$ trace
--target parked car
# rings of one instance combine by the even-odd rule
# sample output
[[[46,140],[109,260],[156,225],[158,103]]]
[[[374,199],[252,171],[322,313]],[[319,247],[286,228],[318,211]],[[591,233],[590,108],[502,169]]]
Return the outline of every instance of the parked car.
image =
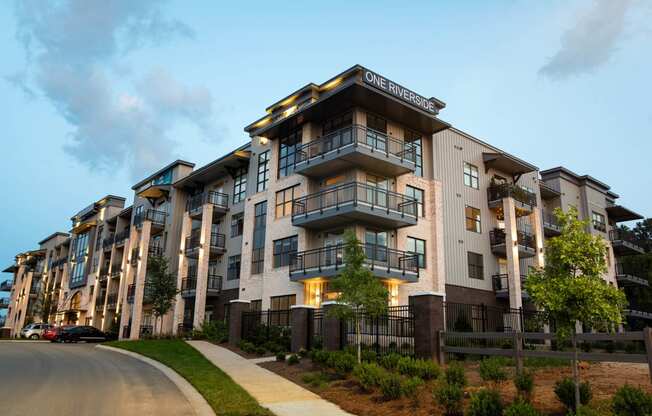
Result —
[[[33,323],[29,324],[22,329],[20,333],[20,337],[23,338],[33,339],[36,340],[42,337],[45,331],[46,331],[52,327],[52,325],[45,323]]]
[[[91,342],[103,342],[112,339],[111,336],[92,326],[69,326],[65,327],[62,327],[55,339],[60,342],[78,342],[82,341]]]
[[[60,332],[65,328],[71,327],[73,325],[67,325],[63,326],[52,326],[42,334],[43,339],[49,340],[52,342],[57,342]]]

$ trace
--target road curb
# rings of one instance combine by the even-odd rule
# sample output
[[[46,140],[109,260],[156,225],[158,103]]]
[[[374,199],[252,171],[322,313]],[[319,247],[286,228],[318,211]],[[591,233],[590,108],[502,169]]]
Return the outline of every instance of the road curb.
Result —
[[[148,364],[158,369],[176,385],[189,402],[194,412],[198,416],[215,416],[214,412],[202,395],[186,380],[175,371],[169,367],[157,361],[134,352],[118,348],[102,345],[97,345],[96,348],[107,350],[123,354],[132,357]]]

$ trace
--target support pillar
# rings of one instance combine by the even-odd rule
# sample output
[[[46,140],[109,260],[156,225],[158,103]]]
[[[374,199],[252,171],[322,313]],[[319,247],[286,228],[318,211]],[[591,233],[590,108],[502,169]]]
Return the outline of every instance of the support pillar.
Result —
[[[130,224],[130,233],[129,238],[125,243],[123,255],[123,266],[120,280],[118,309],[117,307],[116,312],[120,313],[119,334],[119,339],[124,339],[123,328],[129,325],[129,321],[133,310],[133,305],[129,306],[127,298],[129,282],[133,280],[132,276],[135,276],[136,271],[136,267],[132,266],[132,250],[137,245],[138,237],[136,226]]]
[[[187,259],[185,255],[185,250],[186,238],[189,234],[192,226],[192,220],[190,217],[188,212],[185,212],[182,221],[182,229],[180,243],[177,279],[177,289],[182,289],[182,281],[187,272]],[[185,300],[181,294],[182,293],[177,293],[174,309],[173,326],[173,333],[178,334],[179,327],[184,321]]]
[[[518,309],[522,308],[522,302],[521,281],[518,248],[518,240],[516,214],[515,208],[514,199],[510,198],[503,198],[503,207],[505,227],[505,243],[507,259],[509,298],[510,308],[514,309]]]
[[[311,322],[308,321],[312,318],[311,312],[316,308],[314,306],[306,305],[293,305],[291,308],[291,352],[296,353],[303,349],[307,350],[309,346],[310,328]]]
[[[135,289],[133,305],[132,310],[130,339],[138,339],[140,335],[140,328],[142,320],[143,310],[143,305],[144,289],[146,281],[146,274],[149,249],[151,226],[151,221],[144,221],[142,224],[139,248],[139,259],[134,279]]]
[[[439,333],[445,330],[444,294],[433,292],[422,292],[410,296],[409,301],[414,319],[414,345],[415,357],[424,359],[440,361],[440,344]]]
[[[202,219],[200,235],[200,242],[196,282],[193,327],[198,328],[204,323],[207,292],[208,275],[210,258],[210,249],[213,214],[213,204],[207,203],[202,206]]]
[[[541,212],[541,208],[535,207],[530,217],[530,221],[534,234],[536,247],[535,264],[536,268],[543,268],[545,263],[544,254],[544,244],[543,225]]]
[[[242,338],[242,316],[244,312],[248,312],[250,307],[250,301],[237,299],[230,301],[229,314],[229,343],[234,346],[238,345],[238,344]]]
[[[324,336],[323,343],[324,349],[328,351],[336,351],[342,349],[342,333],[341,322],[339,318],[332,316],[330,311],[337,305],[337,302],[322,302],[323,315],[323,332]]]

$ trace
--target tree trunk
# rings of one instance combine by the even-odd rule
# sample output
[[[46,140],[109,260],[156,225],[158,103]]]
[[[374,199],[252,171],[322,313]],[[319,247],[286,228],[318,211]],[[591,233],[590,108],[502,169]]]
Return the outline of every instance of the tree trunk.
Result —
[[[575,411],[576,413],[580,406],[580,383],[579,378],[578,357],[578,353],[576,333],[576,329],[574,327],[572,334],[573,358],[572,363],[572,367],[575,395]]]
[[[361,363],[361,336],[360,319],[356,317],[356,337],[357,355],[357,359],[358,363]]]

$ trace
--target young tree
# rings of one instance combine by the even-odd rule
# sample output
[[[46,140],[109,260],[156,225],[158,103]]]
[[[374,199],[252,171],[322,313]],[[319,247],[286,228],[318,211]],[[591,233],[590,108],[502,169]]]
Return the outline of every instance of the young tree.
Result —
[[[156,320],[160,320],[160,326],[159,333],[162,333],[162,318],[172,307],[176,296],[178,292],[176,276],[168,271],[168,262],[166,258],[161,256],[151,256],[148,260],[148,267],[146,280],[147,296],[148,302],[152,304],[152,309]]]
[[[342,320],[354,320],[356,334],[355,339],[358,362],[361,362],[361,328],[363,313],[368,316],[377,317],[387,311],[388,291],[382,284],[364,264],[366,257],[362,245],[353,231],[347,229],[345,233],[344,260],[345,267],[331,283],[331,287],[338,293],[337,299],[338,303],[330,312]]]
[[[578,353],[576,337],[576,323],[582,323],[592,327],[611,331],[622,322],[622,312],[627,303],[624,293],[604,281],[602,277],[607,270],[605,255],[607,248],[605,243],[601,237],[591,235],[587,230],[588,221],[579,221],[577,209],[571,208],[567,214],[557,208],[554,213],[562,229],[561,235],[546,241],[546,260],[544,269],[532,270],[527,277],[525,288],[535,304],[548,322],[554,322],[559,339],[571,338],[574,354],[572,367],[575,384],[575,405],[578,409],[580,404],[579,390]]]

